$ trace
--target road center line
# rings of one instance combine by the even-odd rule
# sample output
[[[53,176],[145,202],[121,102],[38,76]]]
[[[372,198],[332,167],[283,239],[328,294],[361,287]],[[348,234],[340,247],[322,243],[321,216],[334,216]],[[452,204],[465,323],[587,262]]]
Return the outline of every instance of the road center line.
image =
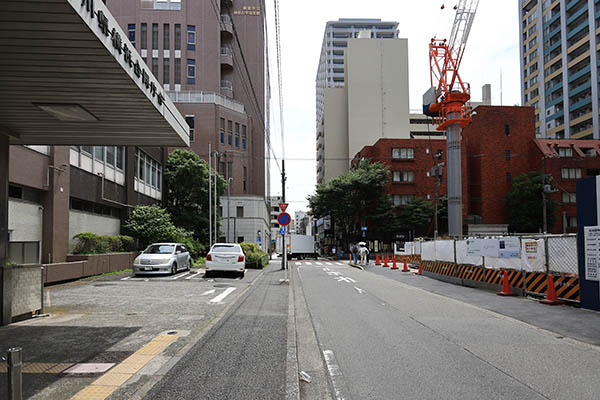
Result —
[[[210,303],[218,303],[225,299],[226,297],[234,291],[237,289],[232,287],[231,288],[227,288],[224,292],[214,298],[210,300]]]

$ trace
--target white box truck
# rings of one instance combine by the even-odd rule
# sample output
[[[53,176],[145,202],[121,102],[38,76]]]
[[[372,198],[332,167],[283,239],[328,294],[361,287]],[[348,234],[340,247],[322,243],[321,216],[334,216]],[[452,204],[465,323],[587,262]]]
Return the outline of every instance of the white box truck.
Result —
[[[288,255],[288,259],[297,258],[295,259],[316,258],[315,244],[314,237],[308,235],[288,234],[286,237],[286,244]],[[282,245],[282,235],[277,235],[276,248],[277,253],[281,255],[283,254]]]

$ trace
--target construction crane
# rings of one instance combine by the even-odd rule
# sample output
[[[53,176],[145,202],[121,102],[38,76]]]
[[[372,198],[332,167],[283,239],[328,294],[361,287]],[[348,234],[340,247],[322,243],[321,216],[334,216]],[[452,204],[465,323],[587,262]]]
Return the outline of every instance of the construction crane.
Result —
[[[439,131],[446,131],[447,143],[447,163],[448,209],[448,227],[450,236],[462,236],[463,231],[462,204],[461,136],[462,128],[471,122],[470,93],[470,86],[462,80],[458,72],[472,25],[478,6],[479,0],[459,0],[455,7],[456,13],[449,41],[433,38],[429,45],[430,71],[431,87],[423,96],[423,113],[433,118],[434,123]]]

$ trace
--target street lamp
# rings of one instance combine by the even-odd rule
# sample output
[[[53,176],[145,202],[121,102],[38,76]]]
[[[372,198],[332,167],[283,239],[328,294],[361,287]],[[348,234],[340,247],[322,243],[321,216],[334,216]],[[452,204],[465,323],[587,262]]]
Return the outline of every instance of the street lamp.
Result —
[[[231,181],[232,183],[233,179],[231,176],[227,181],[227,191],[228,189],[227,198],[227,243],[231,243],[230,240],[230,197]]]

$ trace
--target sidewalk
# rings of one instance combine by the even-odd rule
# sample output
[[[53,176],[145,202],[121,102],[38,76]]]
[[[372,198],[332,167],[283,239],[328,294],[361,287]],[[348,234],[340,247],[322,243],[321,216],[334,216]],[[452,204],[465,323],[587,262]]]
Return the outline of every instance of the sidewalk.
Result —
[[[412,273],[402,273],[398,270],[392,270],[371,264],[364,269],[369,272],[375,273],[427,291],[467,303],[529,324],[555,333],[560,336],[575,339],[593,345],[600,345],[600,313],[567,305],[557,306],[548,306],[539,303],[539,299],[527,297],[501,297],[489,291],[448,283],[424,276],[418,276]]]

